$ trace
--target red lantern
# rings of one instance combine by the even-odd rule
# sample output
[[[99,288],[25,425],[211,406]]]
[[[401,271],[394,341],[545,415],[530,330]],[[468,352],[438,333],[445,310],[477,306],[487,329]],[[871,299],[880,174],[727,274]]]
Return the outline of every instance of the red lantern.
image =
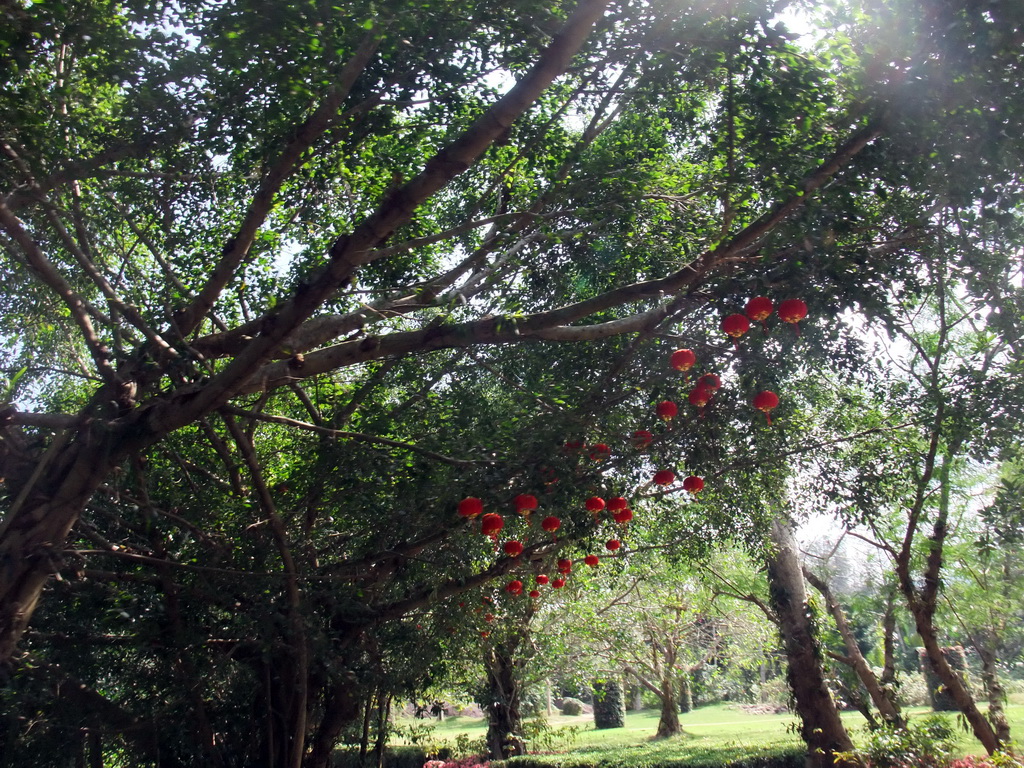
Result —
[[[621,546],[621,541],[617,539],[611,539],[605,543],[606,548],[610,551],[614,551],[618,550]]]
[[[487,622],[492,622],[495,618],[493,614],[489,613],[485,614],[484,619]]]
[[[653,435],[650,431],[644,430],[638,430],[633,433],[632,440],[632,444],[636,450],[643,450],[647,448],[653,440]]]
[[[701,477],[695,476],[689,476],[683,480],[683,489],[693,494],[699,493],[704,487],[704,481]]]
[[[547,585],[550,580],[548,575],[544,574],[536,574],[535,580],[538,585]]]
[[[670,359],[670,363],[673,368],[681,372],[687,372],[696,362],[696,357],[693,351],[689,349],[681,349],[674,352]]]
[[[753,406],[757,409],[765,413],[768,425],[772,425],[770,412],[779,405],[779,398],[776,393],[766,390],[757,394],[753,400]]]
[[[565,442],[563,447],[566,453],[576,453],[584,449],[584,442],[579,440],[572,440]]]
[[[560,481],[554,470],[551,467],[543,466],[538,469],[545,485],[552,485]]]
[[[718,375],[711,373],[706,373],[697,380],[696,387],[704,389],[713,395],[720,388],[722,383],[720,378]]]
[[[732,314],[723,319],[721,326],[722,331],[732,338],[737,349],[738,349],[738,339],[748,332],[750,328],[750,322],[745,315],[737,314]]]
[[[515,508],[517,513],[524,516],[528,515],[538,507],[538,501],[535,496],[527,494],[520,494],[515,497],[514,502]]]
[[[608,510],[613,512],[623,510],[627,508],[628,504],[625,498],[621,497],[614,497],[608,500],[607,505]]]
[[[479,498],[473,497],[468,497],[459,502],[458,509],[458,514],[463,517],[468,518],[474,518],[480,515],[483,510],[483,503]]]
[[[599,443],[591,446],[590,451],[590,458],[595,461],[603,461],[609,459],[611,452],[609,446],[603,443]]]
[[[514,540],[509,540],[502,546],[506,554],[511,557],[517,557],[523,553],[524,546],[521,542]]]
[[[557,561],[557,565],[558,571],[562,574],[566,575],[571,572],[572,560],[564,558]]]
[[[688,396],[688,400],[691,405],[696,406],[699,410],[700,419],[704,417],[705,407],[713,397],[713,392],[705,388],[699,386],[691,391]]]
[[[655,473],[653,478],[653,482],[659,485],[666,486],[672,484],[676,477],[674,472],[665,468],[664,470],[660,470]]]
[[[523,593],[523,583],[518,580],[512,580],[506,585],[505,589],[510,595],[517,596]]]
[[[799,322],[807,316],[808,310],[806,303],[799,299],[787,299],[779,303],[778,312],[779,318],[785,322],[793,324],[797,336],[800,336]]]
[[[763,333],[768,332],[766,321],[773,311],[773,304],[770,298],[762,296],[758,296],[749,300],[746,305],[745,310],[746,316],[753,321],[762,323]]]
[[[555,540],[555,532],[560,528],[561,524],[560,519],[554,516],[549,516],[544,518],[541,524],[542,530],[552,533],[552,539]]]
[[[529,592],[529,597],[533,599],[535,599],[539,598],[540,594],[539,590],[534,589]]]
[[[594,496],[587,499],[585,503],[586,509],[592,512],[597,513],[605,509],[606,504],[602,498]]]
[[[678,414],[678,406],[673,401],[663,401],[657,404],[656,411],[658,416],[666,422],[670,422]]]
[[[556,578],[551,582],[551,586],[556,589],[559,589],[565,586],[566,580],[563,578]]]
[[[591,567],[596,567],[599,563],[599,559],[597,555],[590,554],[590,555],[585,556],[584,560],[585,564]]]
[[[632,520],[634,516],[632,511],[627,508],[614,513],[613,518],[616,523],[625,524]]]
[[[481,533],[490,537],[497,543],[498,533],[502,530],[504,523],[503,519],[498,513],[486,513],[481,519]]]
[[[483,638],[485,638],[489,637],[490,633],[489,631],[480,631],[479,635]]]

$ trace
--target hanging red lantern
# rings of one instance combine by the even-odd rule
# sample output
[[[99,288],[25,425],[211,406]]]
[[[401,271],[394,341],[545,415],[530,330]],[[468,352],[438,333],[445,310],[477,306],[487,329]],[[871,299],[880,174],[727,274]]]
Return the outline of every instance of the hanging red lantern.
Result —
[[[713,392],[703,387],[697,387],[689,393],[688,400],[690,404],[698,408],[700,418],[704,417],[706,405],[709,403],[713,396]]]
[[[659,485],[666,486],[674,482],[676,476],[672,470],[664,469],[656,472],[653,477],[653,482]]]
[[[481,519],[481,533],[490,537],[497,543],[498,533],[502,530],[504,523],[503,517],[496,513],[486,513]]]
[[[479,498],[473,497],[468,497],[460,501],[458,507],[458,514],[463,517],[468,518],[474,518],[480,515],[483,510],[483,503]]]
[[[566,575],[571,572],[572,562],[570,559],[564,558],[557,561],[557,568],[560,573]]]
[[[506,585],[505,589],[510,595],[517,596],[522,594],[523,590],[523,583],[518,580],[512,580]]]
[[[604,499],[595,496],[587,499],[585,503],[586,510],[597,513],[605,509],[606,505]]]
[[[596,567],[599,563],[599,559],[597,555],[589,554],[584,559],[585,564],[591,567]]]
[[[551,586],[555,589],[559,589],[565,586],[566,580],[563,578],[557,578],[551,581]]]
[[[591,446],[590,451],[590,458],[595,461],[603,461],[608,459],[611,455],[611,451],[608,445],[603,443],[599,443]]]
[[[746,316],[753,321],[761,323],[764,334],[768,332],[766,321],[773,311],[773,303],[770,298],[762,296],[758,296],[749,300],[746,305],[745,310]]]
[[[517,557],[523,553],[524,546],[521,542],[514,540],[506,541],[502,548],[509,557]]]
[[[719,390],[722,384],[720,377],[717,375],[712,373],[708,373],[703,375],[697,380],[696,387],[704,389],[710,393],[713,394]]]
[[[682,486],[684,490],[692,494],[698,494],[704,487],[704,481],[701,477],[695,476],[689,476],[684,479]]]
[[[533,599],[535,599],[539,598],[540,594],[539,590],[534,589],[529,592],[529,597]]]
[[[515,497],[514,504],[516,511],[519,515],[527,516],[538,507],[538,501],[535,496],[528,494],[520,494]]]
[[[750,328],[750,322],[745,315],[737,314],[732,314],[723,319],[721,326],[722,331],[733,339],[735,347],[738,349],[738,339],[748,332]]]
[[[488,638],[491,632],[487,631],[480,631],[479,635],[483,638]]]
[[[608,500],[607,505],[608,510],[613,512],[626,509],[628,506],[626,499],[622,497],[613,497]]]
[[[583,450],[585,446],[584,442],[580,440],[571,440],[565,442],[563,448],[566,453],[577,453]]]
[[[696,362],[696,357],[694,352],[689,349],[680,349],[671,354],[670,363],[673,368],[681,372],[687,372]]]
[[[614,551],[618,550],[621,546],[621,541],[613,538],[607,541],[605,547],[610,551]]]
[[[484,619],[487,622],[492,622],[495,617],[492,613],[489,613],[485,614]]]
[[[638,430],[633,433],[631,441],[633,446],[636,450],[644,450],[650,445],[653,440],[653,435],[650,431],[644,430]]]
[[[765,413],[769,427],[772,424],[770,412],[779,405],[779,398],[776,393],[766,390],[757,394],[753,399],[753,406],[757,409]]]
[[[538,574],[535,576],[535,580],[538,585],[547,585],[550,580],[548,575],[544,574]]]
[[[796,335],[800,336],[799,322],[807,316],[808,310],[806,303],[799,299],[787,299],[779,303],[778,312],[779,317],[782,321],[793,324]]]
[[[632,520],[634,516],[632,511],[627,508],[614,513],[613,519],[616,523],[625,524]]]
[[[665,421],[668,422],[675,418],[678,412],[678,406],[673,401],[663,401],[657,404],[656,411],[658,416]]]
[[[561,527],[561,522],[559,518],[554,516],[549,516],[544,518],[541,524],[542,530],[552,533],[552,539],[555,540],[555,532]]]

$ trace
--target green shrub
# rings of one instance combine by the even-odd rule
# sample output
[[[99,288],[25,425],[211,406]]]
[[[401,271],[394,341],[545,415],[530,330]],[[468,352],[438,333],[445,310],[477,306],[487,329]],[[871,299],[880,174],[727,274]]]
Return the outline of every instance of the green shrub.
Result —
[[[390,746],[385,749],[384,763],[385,768],[423,768],[424,763],[428,760],[435,759],[448,760],[451,756],[450,750],[446,747],[430,752],[420,746]],[[355,747],[347,747],[335,751],[333,758],[333,768],[359,768],[359,750]]]
[[[806,752],[799,746],[711,748],[671,741],[626,748],[595,750],[580,750],[565,754],[527,755],[490,763],[492,768],[803,768]]]
[[[903,729],[886,725],[869,732],[865,746],[853,753],[874,768],[907,768],[911,766],[926,766],[930,768],[945,768],[951,763],[958,736],[953,728],[943,717],[929,716],[912,722]]]
[[[562,705],[561,710],[563,715],[577,716],[583,714],[584,703],[578,699],[569,697],[564,699]]]
[[[615,679],[598,679],[593,681],[594,699],[594,722],[597,729],[621,728],[625,726],[625,710],[623,693],[621,685]]]

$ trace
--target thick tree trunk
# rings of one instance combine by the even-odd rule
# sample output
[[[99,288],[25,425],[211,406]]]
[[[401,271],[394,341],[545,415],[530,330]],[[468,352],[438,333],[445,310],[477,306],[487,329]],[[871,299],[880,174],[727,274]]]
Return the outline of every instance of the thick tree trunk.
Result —
[[[807,765],[811,768],[832,768],[845,762],[837,757],[837,753],[851,752],[854,748],[826,684],[820,661],[818,647],[810,622],[803,579],[795,541],[789,524],[777,519],[771,523],[771,538],[775,550],[767,557],[767,574],[772,605],[777,616],[788,662],[787,677],[801,721],[801,735],[808,748]]]
[[[666,738],[680,734],[682,729],[679,719],[679,711],[674,681],[672,677],[671,670],[667,670],[660,684],[660,691],[661,709],[656,738]]]
[[[25,631],[46,582],[59,568],[67,536],[87,503],[119,458],[106,451],[101,437],[84,428],[75,440],[62,449],[59,437],[35,466],[36,474],[11,488],[19,493],[0,525],[0,679],[7,673],[18,642]]]
[[[522,739],[522,721],[519,707],[521,691],[519,677],[515,668],[514,649],[497,643],[486,656],[486,667],[490,698],[486,706],[488,721],[487,742],[490,759],[505,759],[517,755],[525,754],[525,745]]]
[[[843,640],[849,664],[868,693],[882,718],[888,723],[897,727],[903,727],[906,722],[899,708],[887,690],[883,688],[861,652],[858,644],[846,619],[845,611],[833,594],[828,584],[805,567],[802,571],[808,582],[818,590],[825,599],[830,612],[834,619],[838,630]]]
[[[930,665],[971,726],[975,736],[990,755],[1000,749],[1001,745],[991,725],[978,708],[963,680],[950,665],[941,648],[934,625],[920,610],[914,610],[918,633],[921,637]]]
[[[331,754],[345,725],[355,720],[359,714],[358,702],[352,697],[352,685],[350,681],[345,680],[333,684],[327,693],[324,708],[324,712],[312,741],[312,747],[305,761],[306,768],[329,768],[331,761]]]

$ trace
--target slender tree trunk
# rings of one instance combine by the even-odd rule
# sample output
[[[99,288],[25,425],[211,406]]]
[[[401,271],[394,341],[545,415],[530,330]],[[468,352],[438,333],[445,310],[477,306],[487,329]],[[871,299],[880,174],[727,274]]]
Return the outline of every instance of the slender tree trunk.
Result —
[[[805,567],[803,573],[809,583],[823,595],[845,645],[847,657],[850,665],[865,688],[882,718],[888,723],[897,727],[903,727],[906,722],[898,706],[889,694],[882,686],[864,657],[846,619],[845,612],[833,594],[828,584]]]
[[[845,762],[837,759],[837,753],[851,752],[854,748],[827,686],[820,662],[818,645],[812,631],[801,568],[792,531],[788,523],[776,518],[771,525],[771,538],[775,550],[767,557],[767,574],[772,605],[777,616],[788,662],[787,677],[801,721],[801,735],[808,748],[807,764],[809,768],[832,768]]]
[[[366,765],[366,759],[369,749],[370,730],[373,711],[373,705],[375,694],[371,692],[367,694],[364,704],[362,727],[359,748],[359,761],[358,763],[361,768]]]
[[[685,669],[678,675],[678,682],[679,694],[678,696],[680,712],[685,713],[691,712],[693,708],[693,699],[691,681],[691,673]]]
[[[934,618],[940,583],[944,541],[946,536],[949,504],[949,475],[952,458],[960,446],[953,445],[947,448],[939,474],[940,486],[939,508],[929,540],[930,549],[926,561],[923,587],[919,588],[910,572],[911,549],[908,545],[912,538],[913,528],[909,531],[903,548],[896,560],[896,571],[900,586],[931,666],[935,673],[971,726],[973,733],[990,755],[1002,747],[992,726],[980,711],[961,677],[951,667],[942,651]],[[916,524],[923,503],[924,489],[932,474],[927,470],[920,482],[919,495],[911,514],[912,524]],[[937,437],[933,437],[933,443],[937,443]]]
[[[1004,704],[1006,694],[999,678],[996,666],[997,655],[992,650],[993,645],[984,640],[974,643],[982,663],[982,678],[989,705],[988,717],[995,731],[997,739],[1002,743],[1008,743],[1010,739],[1010,727],[1005,715]]]
[[[381,691],[379,695],[377,718],[377,735],[374,752],[376,768],[384,768],[386,746],[388,739],[388,722],[391,711],[392,696]]]
[[[888,584],[886,588],[885,609],[882,620],[883,632],[883,667],[880,682],[887,690],[891,690],[896,680],[895,642],[896,622],[896,613],[895,588]]]
[[[102,742],[102,737],[99,731],[91,730],[88,735],[89,751],[89,768],[103,768],[104,764]]]

